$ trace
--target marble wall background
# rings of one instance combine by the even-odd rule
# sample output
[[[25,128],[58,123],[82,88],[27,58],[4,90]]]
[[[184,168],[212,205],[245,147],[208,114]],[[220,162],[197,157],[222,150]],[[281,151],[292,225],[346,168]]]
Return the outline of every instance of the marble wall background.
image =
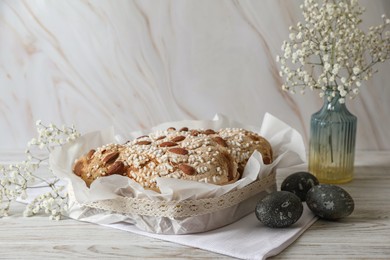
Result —
[[[269,112],[283,120],[300,131],[307,141],[310,115],[319,109],[322,103],[315,93],[309,93],[304,96],[288,94],[280,91],[281,81],[275,59],[283,40],[288,37],[288,26],[301,20],[300,4],[303,0],[221,1],[198,0],[156,1],[105,0],[31,1],[10,0],[0,2],[0,150],[13,149],[24,149],[26,144],[35,134],[35,122],[38,118],[47,123],[74,125],[83,133],[113,125],[121,132],[150,127],[165,121],[188,119],[209,119],[219,112],[245,123],[259,125],[265,112]],[[361,97],[348,103],[348,107],[359,119],[357,148],[364,150],[390,150],[390,63],[379,66],[380,72],[363,87]],[[381,13],[390,16],[390,0],[360,0],[361,5],[368,7],[363,19],[365,26],[379,24]]]

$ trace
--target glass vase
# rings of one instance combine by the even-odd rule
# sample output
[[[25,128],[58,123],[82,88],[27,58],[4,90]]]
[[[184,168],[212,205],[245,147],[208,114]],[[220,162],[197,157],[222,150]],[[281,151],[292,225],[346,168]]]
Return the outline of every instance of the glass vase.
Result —
[[[320,110],[312,115],[310,129],[309,158],[309,171],[316,176],[321,183],[339,184],[348,182],[353,179],[355,148],[357,121],[357,117],[350,113],[345,104],[339,102],[340,95],[336,91],[336,95],[329,101],[328,97],[333,91],[329,91],[325,93],[323,106]]]

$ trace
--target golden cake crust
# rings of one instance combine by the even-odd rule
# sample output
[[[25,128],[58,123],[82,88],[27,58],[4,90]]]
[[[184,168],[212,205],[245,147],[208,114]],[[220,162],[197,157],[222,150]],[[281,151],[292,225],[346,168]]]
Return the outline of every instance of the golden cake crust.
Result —
[[[238,166],[238,171],[242,174],[246,164],[252,153],[256,150],[262,154],[263,163],[268,164],[272,163],[273,159],[272,147],[268,141],[263,137],[256,133],[240,128],[225,128],[218,131],[218,135],[224,139],[227,143],[228,151],[234,158]]]
[[[147,189],[159,190],[156,183],[156,177],[175,178],[222,185],[234,182],[240,178],[243,168],[253,151],[257,150],[262,153],[264,162],[272,163],[272,149],[268,142],[263,138],[255,133],[243,129],[233,128],[223,129],[216,131],[209,129],[189,129],[185,127],[178,130],[171,128],[149,134],[123,144],[108,144],[91,151],[79,158],[73,166],[73,172],[84,180],[89,187],[96,178],[117,174],[129,177]]]

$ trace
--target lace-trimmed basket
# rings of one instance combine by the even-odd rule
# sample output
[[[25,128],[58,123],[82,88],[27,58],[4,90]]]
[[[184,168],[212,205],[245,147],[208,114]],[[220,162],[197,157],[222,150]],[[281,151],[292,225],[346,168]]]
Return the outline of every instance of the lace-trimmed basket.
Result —
[[[269,193],[276,190],[275,172],[271,174],[240,189],[231,191],[219,197],[194,200],[172,201],[154,201],[147,199],[140,199],[128,197],[119,197],[114,199],[104,200],[77,205],[83,209],[86,215],[107,214],[111,216],[118,216],[128,218],[127,222],[131,222],[141,229],[150,232],[168,234],[182,234],[203,232],[221,227],[234,222],[254,211],[257,202]],[[71,185],[68,189],[71,203],[76,203]]]
[[[112,180],[95,185],[96,189],[87,189],[84,182],[70,170],[76,158],[87,152],[92,147],[97,147],[112,142],[124,142],[125,138],[117,138],[113,129],[85,134],[74,142],[63,146],[59,149],[52,152],[50,158],[50,166],[57,177],[68,181],[69,203],[68,217],[78,220],[100,224],[126,223],[135,226],[144,231],[163,234],[183,234],[203,232],[218,228],[232,223],[253,212],[258,201],[271,192],[276,190],[276,183],[275,176],[277,168],[284,168],[303,163],[306,156],[305,147],[302,137],[297,131],[266,112],[261,128],[247,126],[234,121],[222,115],[217,115],[213,120],[166,122],[145,132],[149,132],[159,129],[166,129],[173,126],[179,128],[184,126],[195,129],[203,128],[218,129],[225,127],[238,127],[255,131],[269,140],[273,148],[274,160],[271,165],[261,168],[256,172],[259,179],[245,186],[228,192],[221,196],[194,200],[182,200],[172,201],[159,196],[153,197],[144,196],[132,197],[133,192],[131,188],[124,193],[118,192],[116,188],[123,184],[122,180]],[[145,133],[137,131],[131,134],[130,139]],[[95,202],[82,204],[83,201],[93,201]],[[262,160],[258,156],[257,160],[261,165]],[[135,190],[137,194],[143,191]],[[108,199],[117,196],[115,199]]]

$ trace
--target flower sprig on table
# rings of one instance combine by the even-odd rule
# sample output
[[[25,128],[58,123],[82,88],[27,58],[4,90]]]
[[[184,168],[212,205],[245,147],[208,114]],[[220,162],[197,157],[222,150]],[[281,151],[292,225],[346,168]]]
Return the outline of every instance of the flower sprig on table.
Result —
[[[359,93],[362,82],[370,79],[375,72],[374,65],[390,59],[390,19],[382,14],[382,24],[370,27],[367,34],[358,27],[362,22],[361,17],[365,9],[360,7],[356,0],[323,0],[322,6],[316,0],[305,0],[304,4],[300,6],[303,12],[305,23],[300,22],[295,26],[290,27],[289,41],[284,41],[282,47],[283,55],[276,57],[276,61],[280,63],[280,76],[285,78],[285,83],[281,89],[295,94],[297,87],[303,95],[307,87],[311,90],[320,89],[320,96],[324,95],[326,91],[331,91],[330,101],[338,92],[340,96],[339,102],[344,103],[347,95],[353,98]]]
[[[60,128],[53,124],[45,125],[40,121],[36,121],[36,125],[38,134],[38,138],[33,138],[27,145],[26,156],[26,160],[15,164],[6,165],[0,165],[0,216],[7,216],[9,213],[11,202],[20,199],[27,199],[28,194],[26,190],[34,188],[33,183],[37,181],[50,188],[50,191],[33,198],[32,202],[27,205],[23,215],[27,216],[31,216],[41,212],[49,215],[51,219],[59,220],[67,209],[68,196],[64,190],[64,186],[59,184],[59,179],[55,177],[48,165],[49,154],[55,148],[77,138],[79,134],[74,127],[68,127],[64,126]],[[37,171],[46,167],[49,173],[44,176]]]

